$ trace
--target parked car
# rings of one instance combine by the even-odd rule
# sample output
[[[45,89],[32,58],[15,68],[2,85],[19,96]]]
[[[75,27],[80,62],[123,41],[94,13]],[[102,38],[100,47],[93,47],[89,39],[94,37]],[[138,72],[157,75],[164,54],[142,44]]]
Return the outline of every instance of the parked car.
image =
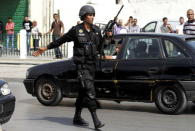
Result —
[[[9,121],[14,111],[15,107],[15,97],[11,92],[10,88],[8,87],[8,83],[2,80],[0,80],[0,123],[3,124]]]
[[[96,67],[95,85],[97,97],[98,99],[111,100],[119,102],[124,101],[154,102],[159,110],[164,113],[171,114],[179,114],[183,112],[187,105],[187,101],[195,101],[195,37],[190,36],[171,34],[143,33],[125,34],[116,35],[108,44],[107,48],[104,49],[106,55],[112,55],[114,48],[118,43],[122,43],[121,48],[116,59],[106,60],[107,59],[97,60]],[[73,98],[78,96],[78,83],[75,65],[71,59],[69,60],[61,61],[39,65],[29,68],[27,71],[26,79],[24,80],[24,84],[28,93],[34,96],[44,105],[50,106],[51,105],[56,105],[61,101],[63,97],[69,97]]]
[[[163,21],[161,20],[154,20],[156,21],[152,21],[146,24],[141,30],[141,32],[150,32],[161,33],[161,32],[160,28],[163,23]],[[180,23],[178,21],[170,20],[168,22],[171,26],[173,30],[173,32],[176,32],[176,26]]]

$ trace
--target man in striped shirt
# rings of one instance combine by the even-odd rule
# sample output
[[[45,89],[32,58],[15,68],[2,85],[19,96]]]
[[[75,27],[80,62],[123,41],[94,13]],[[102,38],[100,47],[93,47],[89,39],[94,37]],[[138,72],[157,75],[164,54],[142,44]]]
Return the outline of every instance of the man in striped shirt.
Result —
[[[191,9],[190,8],[187,12],[187,15],[188,21],[185,22],[183,30],[183,33],[189,35],[195,35],[195,26],[194,11]]]

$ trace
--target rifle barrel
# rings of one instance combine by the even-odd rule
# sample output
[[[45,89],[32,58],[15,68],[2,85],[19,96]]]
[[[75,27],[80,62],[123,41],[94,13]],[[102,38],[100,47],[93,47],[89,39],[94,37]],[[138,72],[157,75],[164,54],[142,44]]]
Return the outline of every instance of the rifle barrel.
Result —
[[[125,5],[122,5],[115,18],[113,19],[115,20],[117,18],[124,6]]]

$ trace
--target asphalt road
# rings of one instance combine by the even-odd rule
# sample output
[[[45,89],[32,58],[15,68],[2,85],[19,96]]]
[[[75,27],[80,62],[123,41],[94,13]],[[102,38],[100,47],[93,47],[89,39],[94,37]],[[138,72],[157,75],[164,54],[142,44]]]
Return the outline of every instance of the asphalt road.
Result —
[[[106,123],[106,126],[102,128],[102,131],[194,131],[195,125],[195,105],[190,102],[187,109],[184,114],[178,115],[169,115],[161,114],[157,109],[154,104],[148,103],[127,102],[123,102],[120,104],[110,101],[100,101],[102,109],[98,110],[98,114],[101,120]],[[91,117],[87,109],[83,110],[83,118],[90,122],[90,126],[86,128],[77,127],[72,124],[72,118],[74,114],[74,105],[75,99],[70,99],[64,98],[59,106],[49,107],[44,106],[39,103],[37,99],[26,93],[26,90],[21,82],[16,82],[8,81],[11,88],[16,97],[16,108],[13,116],[11,120],[7,123],[3,125],[4,131],[90,131],[94,130],[94,129]]]

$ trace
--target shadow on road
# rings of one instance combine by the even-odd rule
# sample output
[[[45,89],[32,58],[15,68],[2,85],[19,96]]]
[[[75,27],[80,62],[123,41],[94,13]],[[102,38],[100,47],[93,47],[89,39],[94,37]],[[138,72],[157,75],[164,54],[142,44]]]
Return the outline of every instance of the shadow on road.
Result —
[[[100,109],[113,110],[119,110],[140,112],[145,112],[158,114],[162,114],[157,108],[154,103],[150,103],[132,102],[125,102],[125,105],[123,102],[120,104],[116,103],[112,101],[98,101],[98,104]],[[64,107],[75,107],[75,99],[68,99],[64,100],[57,106]],[[181,114],[195,114],[195,104],[194,104],[190,102],[189,101],[187,109]],[[26,99],[24,100],[20,100],[20,102],[26,103],[28,104],[33,102],[31,101],[36,101],[38,105],[40,103],[34,99]]]
[[[45,122],[45,120],[50,122],[55,123],[61,124],[67,126],[73,126],[77,127],[82,128],[93,130],[96,130],[93,128],[87,127],[77,126],[72,123],[73,118],[63,117],[44,117],[40,119],[28,119],[31,120],[44,120]],[[101,131],[100,129],[99,131]]]

